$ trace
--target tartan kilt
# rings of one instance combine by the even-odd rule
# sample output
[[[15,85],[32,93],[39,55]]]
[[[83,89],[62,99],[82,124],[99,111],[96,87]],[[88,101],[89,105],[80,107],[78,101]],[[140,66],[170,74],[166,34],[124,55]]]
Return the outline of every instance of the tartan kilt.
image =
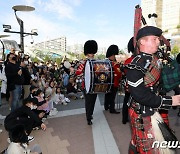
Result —
[[[131,125],[131,143],[136,147],[137,153],[142,154],[160,154],[159,149],[155,148],[152,148],[152,145],[155,140],[154,132],[152,130],[151,118],[150,116],[146,117],[142,117],[143,121],[143,124],[141,120],[139,120],[139,116],[132,107],[129,107],[129,113]]]
[[[180,84],[180,63],[179,65],[175,59],[174,61],[169,64],[171,65],[167,65],[163,66],[162,73],[162,77],[161,75],[163,83],[163,87],[167,92],[172,90]]]

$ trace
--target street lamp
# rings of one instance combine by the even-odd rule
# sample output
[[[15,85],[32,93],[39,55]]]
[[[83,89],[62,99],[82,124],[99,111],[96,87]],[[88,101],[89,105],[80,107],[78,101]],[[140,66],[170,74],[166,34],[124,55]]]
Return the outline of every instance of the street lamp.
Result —
[[[24,37],[28,35],[36,35],[36,36],[38,35],[37,32],[25,33],[24,30],[24,24],[23,20],[18,17],[16,12],[19,11],[34,11],[35,9],[34,7],[22,5],[15,5],[17,6],[13,6],[12,9],[14,10],[15,16],[20,26],[20,32],[12,31],[11,32],[8,28],[4,29],[4,32],[12,33],[16,33],[20,34],[20,47],[22,52],[24,52]],[[25,34],[27,35],[24,35]]]
[[[9,37],[9,35],[0,35],[0,41],[2,45],[2,51],[3,49],[2,54],[2,59],[5,60],[5,56],[4,51],[5,49],[3,41],[2,42],[1,38]]]

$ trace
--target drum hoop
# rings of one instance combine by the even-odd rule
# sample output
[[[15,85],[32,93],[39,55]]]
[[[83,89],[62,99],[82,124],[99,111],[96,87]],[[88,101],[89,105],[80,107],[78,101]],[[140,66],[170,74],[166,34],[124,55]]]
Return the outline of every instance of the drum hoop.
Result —
[[[109,90],[110,91],[112,87],[113,83],[114,76],[113,75],[113,70],[111,61],[108,59],[109,63],[111,67],[110,66],[111,70],[111,84]]]
[[[88,91],[92,91],[93,90],[93,86],[92,83],[94,83],[94,72],[93,65],[92,61],[94,60],[89,60],[90,62],[90,72],[93,72],[91,73],[90,86],[90,90]]]

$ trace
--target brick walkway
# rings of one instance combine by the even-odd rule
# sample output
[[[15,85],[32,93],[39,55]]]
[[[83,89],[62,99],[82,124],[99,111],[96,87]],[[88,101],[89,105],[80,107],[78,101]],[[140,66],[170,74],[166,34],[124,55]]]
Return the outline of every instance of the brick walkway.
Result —
[[[121,124],[121,114],[111,114],[107,111],[103,111],[102,102],[100,104],[99,99],[101,102],[102,98],[99,98],[96,103],[94,115],[93,126],[88,126],[86,122],[85,113],[85,109],[82,107],[82,103],[85,100],[80,100],[81,102],[72,102],[73,110],[72,108],[59,112],[57,116],[47,119],[45,123],[47,124],[47,131],[37,130],[33,131],[31,135],[35,137],[35,140],[30,143],[30,147],[31,146],[36,143],[40,145],[44,154],[105,154],[128,154],[128,148],[130,137],[130,128],[129,123],[125,125]],[[169,116],[172,129],[175,130],[177,136],[180,141],[180,134],[179,130],[180,124],[180,119],[177,115],[177,110],[170,110],[170,116]],[[8,146],[7,139],[8,135],[1,124],[0,127],[4,131],[0,135],[0,151]],[[1,112],[3,105],[0,109],[0,114],[4,113],[4,111]],[[69,107],[72,105],[68,103]],[[61,106],[58,107],[61,108]],[[180,153],[180,151],[177,152]]]

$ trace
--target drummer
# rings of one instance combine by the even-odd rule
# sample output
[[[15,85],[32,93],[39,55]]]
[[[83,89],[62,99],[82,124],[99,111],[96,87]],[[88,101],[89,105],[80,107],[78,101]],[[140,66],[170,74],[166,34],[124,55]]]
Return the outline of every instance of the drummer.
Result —
[[[86,56],[86,60],[83,61],[79,66],[76,72],[76,75],[82,75],[84,74],[84,70],[85,64],[87,59],[94,59],[94,54],[98,53],[97,52],[98,46],[96,41],[94,40],[87,40],[89,41],[85,42],[84,47],[84,55]],[[87,123],[88,125],[92,125],[93,123],[92,124],[93,114],[94,108],[97,96],[97,94],[92,94],[86,93],[85,89],[85,85],[83,80],[82,84],[83,94],[84,92],[85,103],[86,115]]]
[[[107,49],[106,58],[108,58],[112,63],[112,65],[114,73],[114,82],[110,92],[105,94],[104,106],[105,110],[108,110],[109,108],[109,112],[113,114],[118,114],[121,112],[116,111],[115,108],[115,99],[117,92],[119,84],[119,82],[122,76],[122,74],[120,70],[119,64],[116,61],[115,55],[118,55],[119,51],[119,49],[117,45],[112,45]]]

